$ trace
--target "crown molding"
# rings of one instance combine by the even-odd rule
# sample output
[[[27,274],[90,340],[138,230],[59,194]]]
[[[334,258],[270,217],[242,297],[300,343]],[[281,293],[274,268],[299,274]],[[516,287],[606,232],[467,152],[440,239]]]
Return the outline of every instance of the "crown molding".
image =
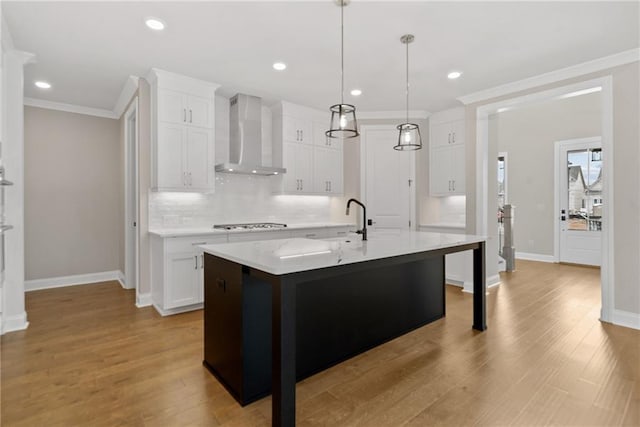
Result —
[[[116,103],[113,109],[114,115],[118,118],[120,118],[126,109],[130,102],[132,98],[138,89],[139,77],[130,75],[127,79],[124,85]]]
[[[631,63],[640,61],[640,48],[636,48],[612,55],[539,75],[466,95],[456,98],[461,102],[466,105],[510,94],[576,77]]]
[[[407,111],[376,111],[368,112],[357,112],[358,119],[368,120],[373,119],[406,119],[407,115]],[[430,115],[429,111],[420,110],[409,110],[409,118],[416,119],[427,119]]]
[[[25,106],[30,106],[61,111],[100,117],[114,119],[119,119],[119,116],[114,113],[114,111],[110,110],[95,108],[63,103],[56,102],[34,98],[25,97],[23,102]]]

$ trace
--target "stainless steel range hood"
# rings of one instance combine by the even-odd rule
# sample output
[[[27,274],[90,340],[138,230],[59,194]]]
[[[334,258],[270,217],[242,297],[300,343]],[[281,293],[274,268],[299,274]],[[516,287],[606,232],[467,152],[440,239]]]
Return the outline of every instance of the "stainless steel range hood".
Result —
[[[230,101],[230,133],[229,162],[216,165],[215,172],[263,175],[276,175],[286,173],[286,169],[282,168],[263,166],[262,161],[261,98],[237,93]]]

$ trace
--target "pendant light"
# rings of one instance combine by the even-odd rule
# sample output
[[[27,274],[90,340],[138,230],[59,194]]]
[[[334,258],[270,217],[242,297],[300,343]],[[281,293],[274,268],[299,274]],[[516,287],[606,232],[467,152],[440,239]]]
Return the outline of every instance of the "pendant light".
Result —
[[[409,44],[414,41],[414,36],[410,34],[406,34],[401,37],[400,41],[406,45],[406,122],[397,126],[399,133],[397,146],[392,147],[396,150],[403,151],[418,150],[422,148],[422,144],[420,130],[418,125],[409,122]]]
[[[350,0],[335,0],[341,9],[341,103],[330,107],[331,115],[330,129],[325,132],[326,136],[332,138],[353,138],[359,136],[355,109],[354,105],[344,103],[344,7],[349,4]]]

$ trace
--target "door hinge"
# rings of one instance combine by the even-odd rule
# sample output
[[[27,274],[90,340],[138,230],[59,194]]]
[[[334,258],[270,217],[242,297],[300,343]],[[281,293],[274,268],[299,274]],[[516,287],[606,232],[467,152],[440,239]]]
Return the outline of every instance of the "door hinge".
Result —
[[[413,180],[409,179],[408,182],[409,187],[411,187],[412,183]]]
[[[411,227],[411,220],[409,220],[409,227]]]
[[[137,226],[137,222],[134,221],[133,223],[133,227],[136,227]]]

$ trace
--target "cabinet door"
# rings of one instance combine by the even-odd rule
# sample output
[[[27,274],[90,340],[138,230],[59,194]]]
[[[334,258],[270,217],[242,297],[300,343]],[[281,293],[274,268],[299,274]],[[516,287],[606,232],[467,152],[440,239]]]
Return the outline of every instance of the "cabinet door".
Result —
[[[329,124],[322,121],[313,121],[313,141],[314,145],[319,146],[341,150],[343,144],[343,140],[339,138],[331,138],[327,137],[325,133],[329,128]]]
[[[343,154],[341,150],[336,150],[330,149],[328,155],[328,160],[325,166],[329,183],[329,192],[332,194],[343,194]]]
[[[449,146],[431,149],[430,168],[430,192],[432,196],[440,196],[447,195],[451,190],[451,179],[450,175],[451,157],[451,150]]]
[[[195,304],[200,302],[199,277],[198,267],[200,262],[199,258],[192,252],[181,252],[167,254],[168,281],[166,285],[166,300],[165,309],[173,308]]]
[[[439,123],[430,125],[430,137],[431,135],[430,143],[432,148],[438,147],[447,146],[451,144],[452,134],[451,127],[451,123]]]
[[[316,193],[325,194],[329,193],[329,181],[330,179],[328,166],[331,159],[330,155],[332,151],[336,151],[325,147],[315,146],[313,158],[314,166],[314,187],[313,191]]]
[[[452,182],[451,192],[455,194],[465,194],[465,146],[456,143],[456,146],[451,147],[451,157],[450,178]]]
[[[187,106],[188,110],[187,119],[188,124],[195,126],[211,128],[213,125],[212,102],[208,98],[189,95]]]
[[[301,142],[301,136],[300,131],[297,125],[297,121],[294,117],[284,116],[282,118],[283,140],[285,141],[297,143]]]
[[[184,126],[164,123],[158,123],[157,162],[157,187],[161,189],[183,189],[186,183],[186,179],[183,167],[183,152],[186,141],[186,130]]]
[[[187,113],[186,96],[182,93],[162,88],[158,90],[158,106],[159,122],[178,123],[182,124],[187,122]]]
[[[283,167],[287,169],[287,171],[284,175],[283,179],[284,189],[284,193],[294,193],[298,191],[300,186],[299,179],[296,174],[297,173],[296,160],[296,149],[298,144],[286,142],[283,145]]]
[[[188,174],[187,179],[188,188],[199,189],[213,189],[215,185],[214,180],[214,160],[213,155],[212,132],[206,129],[189,128],[187,133],[188,135],[186,147],[186,165],[185,170]]]
[[[298,192],[307,193],[312,193],[314,190],[313,176],[314,176],[313,170],[314,166],[313,161],[313,148],[311,145],[301,144],[296,146],[295,155],[295,160],[296,174],[300,182],[300,188]]]
[[[465,123],[464,119],[459,121],[455,121],[450,124],[451,140],[451,145],[464,145],[465,141],[465,134],[466,130],[465,127]]]
[[[307,144],[313,144],[313,129],[311,120],[301,118],[296,120],[297,127],[300,133],[300,142]]]

